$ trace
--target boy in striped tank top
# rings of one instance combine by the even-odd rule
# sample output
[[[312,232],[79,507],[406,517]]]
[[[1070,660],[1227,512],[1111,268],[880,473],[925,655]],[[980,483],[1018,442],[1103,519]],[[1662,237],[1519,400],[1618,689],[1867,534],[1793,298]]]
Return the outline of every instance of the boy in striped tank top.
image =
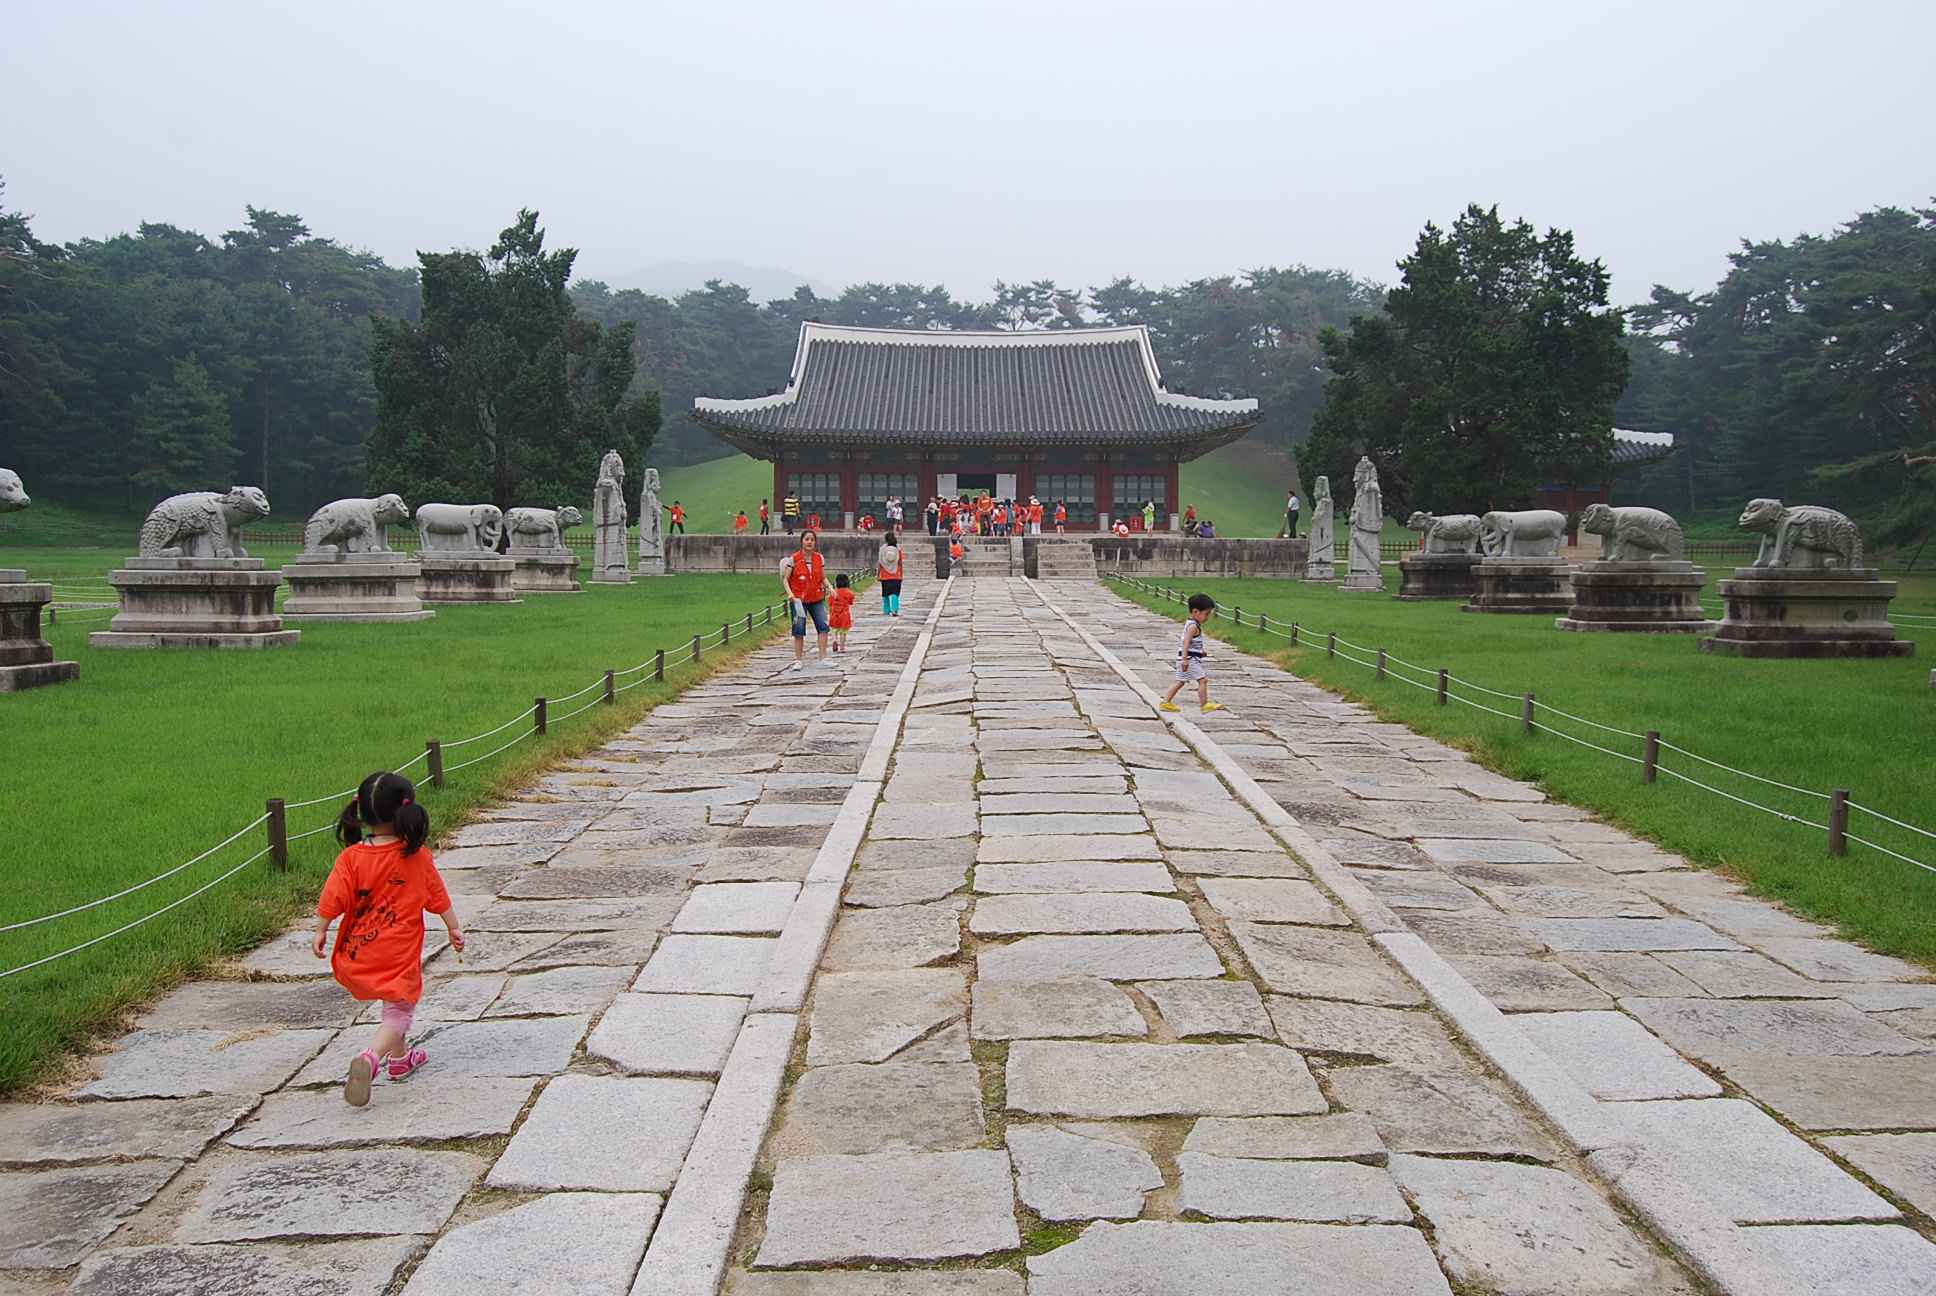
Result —
[[[1189,618],[1185,622],[1178,649],[1176,679],[1161,703],[1161,710],[1175,712],[1182,710],[1173,701],[1188,681],[1196,681],[1201,710],[1207,712],[1222,709],[1222,703],[1210,701],[1206,669],[1207,660],[1203,627],[1216,607],[1215,601],[1206,594],[1197,593],[1188,600]]]

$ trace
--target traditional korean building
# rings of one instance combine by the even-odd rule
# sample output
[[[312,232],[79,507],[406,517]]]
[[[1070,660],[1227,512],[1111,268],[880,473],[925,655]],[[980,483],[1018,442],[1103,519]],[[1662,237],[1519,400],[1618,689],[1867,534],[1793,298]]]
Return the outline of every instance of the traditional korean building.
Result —
[[[1257,400],[1204,399],[1165,391],[1145,326],[1027,332],[948,332],[871,329],[804,323],[788,383],[783,393],[755,399],[697,399],[691,417],[723,441],[774,466],[774,501],[797,490],[803,515],[818,515],[824,528],[851,528],[862,514],[882,519],[890,495],[908,504],[910,526],[927,497],[988,492],[998,498],[1066,503],[1071,530],[1102,528],[1119,512],[1140,527],[1143,503],[1155,503],[1158,527],[1176,527],[1179,465],[1241,437],[1262,419]]]
[[[1673,433],[1639,431],[1615,428],[1613,432],[1614,444],[1608,470],[1600,482],[1575,485],[1560,483],[1542,483],[1536,492],[1535,507],[1552,509],[1576,518],[1592,503],[1611,503],[1614,478],[1622,472],[1659,462],[1672,454],[1675,440]]]

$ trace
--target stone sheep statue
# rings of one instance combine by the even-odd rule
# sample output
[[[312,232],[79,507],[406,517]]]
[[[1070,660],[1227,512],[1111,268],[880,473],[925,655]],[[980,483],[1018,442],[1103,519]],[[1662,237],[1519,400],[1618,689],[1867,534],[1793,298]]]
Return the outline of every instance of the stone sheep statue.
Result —
[[[402,499],[393,493],[375,499],[355,498],[338,500],[323,506],[314,513],[304,529],[304,553],[333,553],[390,552],[387,527],[408,524],[411,513]]]
[[[442,503],[426,503],[418,508],[415,514],[423,551],[494,553],[503,533],[504,514],[492,504],[463,505]]]
[[[514,553],[561,553],[567,550],[563,536],[564,530],[582,523],[582,516],[576,507],[567,506],[554,510],[524,507],[510,509],[504,519],[509,536],[509,552]]]
[[[248,557],[241,541],[242,527],[271,513],[265,494],[257,487],[235,486],[225,493],[193,492],[171,496],[158,503],[143,522],[139,539],[139,556],[150,558],[204,558],[237,559]]]
[[[1456,515],[1436,516],[1418,510],[1412,514],[1406,524],[1408,528],[1422,531],[1424,541],[1423,552],[1430,554],[1478,553],[1481,534],[1481,519],[1476,515]]]
[[[1820,506],[1785,506],[1777,499],[1755,499],[1748,504],[1739,518],[1739,526],[1764,536],[1753,567],[1791,567],[1809,569],[1854,568],[1863,565],[1862,539],[1853,522],[1842,513]]]
[[[1670,515],[1655,509],[1640,507],[1612,507],[1602,502],[1588,505],[1582,516],[1581,530],[1604,537],[1602,560],[1613,562],[1641,562],[1663,560],[1682,560],[1686,554],[1682,528]]]
[[[14,512],[27,508],[31,502],[18,475],[10,470],[0,468],[0,513]]]
[[[1562,513],[1551,510],[1528,510],[1524,511],[1494,511],[1486,513],[1481,520],[1481,542],[1484,553],[1490,557],[1536,557],[1557,558],[1566,527],[1566,518]]]

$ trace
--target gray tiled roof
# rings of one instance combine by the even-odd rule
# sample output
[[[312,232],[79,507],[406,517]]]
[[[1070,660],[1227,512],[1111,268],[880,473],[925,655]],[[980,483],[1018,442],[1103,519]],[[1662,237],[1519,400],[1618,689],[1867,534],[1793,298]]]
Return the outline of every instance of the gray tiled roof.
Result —
[[[1615,469],[1635,467],[1658,462],[1671,454],[1675,439],[1672,433],[1641,432],[1615,428],[1613,432],[1614,442],[1611,465]]]
[[[804,441],[855,440],[944,444],[1011,442],[1079,444],[1160,443],[1192,456],[1240,436],[1262,418],[1256,400],[1214,400],[1177,395],[1163,390],[1145,328],[1137,327],[1026,333],[947,333],[845,328],[804,324],[789,387],[780,395],[746,400],[698,399],[691,417],[728,441],[757,453]]]

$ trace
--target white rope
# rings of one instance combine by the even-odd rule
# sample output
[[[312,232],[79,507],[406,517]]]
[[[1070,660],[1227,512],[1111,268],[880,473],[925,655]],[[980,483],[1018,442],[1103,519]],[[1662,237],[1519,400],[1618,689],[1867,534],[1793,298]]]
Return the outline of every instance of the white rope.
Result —
[[[310,800],[285,804],[285,810],[301,809],[331,801],[341,801],[356,795],[360,788],[353,787],[345,791]]]
[[[494,735],[531,718],[535,709],[535,705],[526,708],[507,722],[493,729],[481,734],[466,738],[443,743],[442,747],[446,750],[476,742]]]
[[[1762,811],[1788,822],[1810,827],[1823,832],[1829,831],[1827,825],[1774,809],[1724,791],[1657,763],[1656,768],[1659,773],[1666,774],[1725,798]]]
[[[548,702],[554,704],[572,701],[595,689],[602,687],[604,680],[602,675],[596,681],[577,692],[560,697],[548,699]]]
[[[1846,804],[1850,810],[1858,810],[1898,827],[1936,841],[1936,833],[1903,821],[1848,800]]]
[[[287,840],[293,842],[325,832],[331,831],[336,828],[337,824],[331,823],[323,826],[290,836]]]
[[[113,894],[55,913],[2,926],[0,932],[11,931],[37,925],[103,905],[144,889],[212,856],[265,822],[269,816],[265,812],[240,830],[200,855],[162,873]]]
[[[534,735],[537,731],[534,727],[524,731],[510,741],[484,755],[459,764],[447,767],[446,773],[452,773],[485,760],[487,760]]]
[[[1658,744],[1663,748],[1689,757],[1711,767],[1719,769],[1771,786],[1801,795],[1810,796],[1827,801],[1828,794],[1766,778],[1704,757],[1663,740]]]
[[[1936,867],[1924,862],[1905,855],[1845,831],[1845,837],[1877,851],[1931,872],[1936,872]]]
[[[548,718],[548,723],[558,723],[573,717],[596,706],[606,705],[602,696],[591,701],[569,712]]]
[[[0,973],[0,978],[8,977],[57,960],[122,934],[176,908],[229,878],[268,854],[268,847],[230,870],[163,908],[105,934],[59,952]]]

